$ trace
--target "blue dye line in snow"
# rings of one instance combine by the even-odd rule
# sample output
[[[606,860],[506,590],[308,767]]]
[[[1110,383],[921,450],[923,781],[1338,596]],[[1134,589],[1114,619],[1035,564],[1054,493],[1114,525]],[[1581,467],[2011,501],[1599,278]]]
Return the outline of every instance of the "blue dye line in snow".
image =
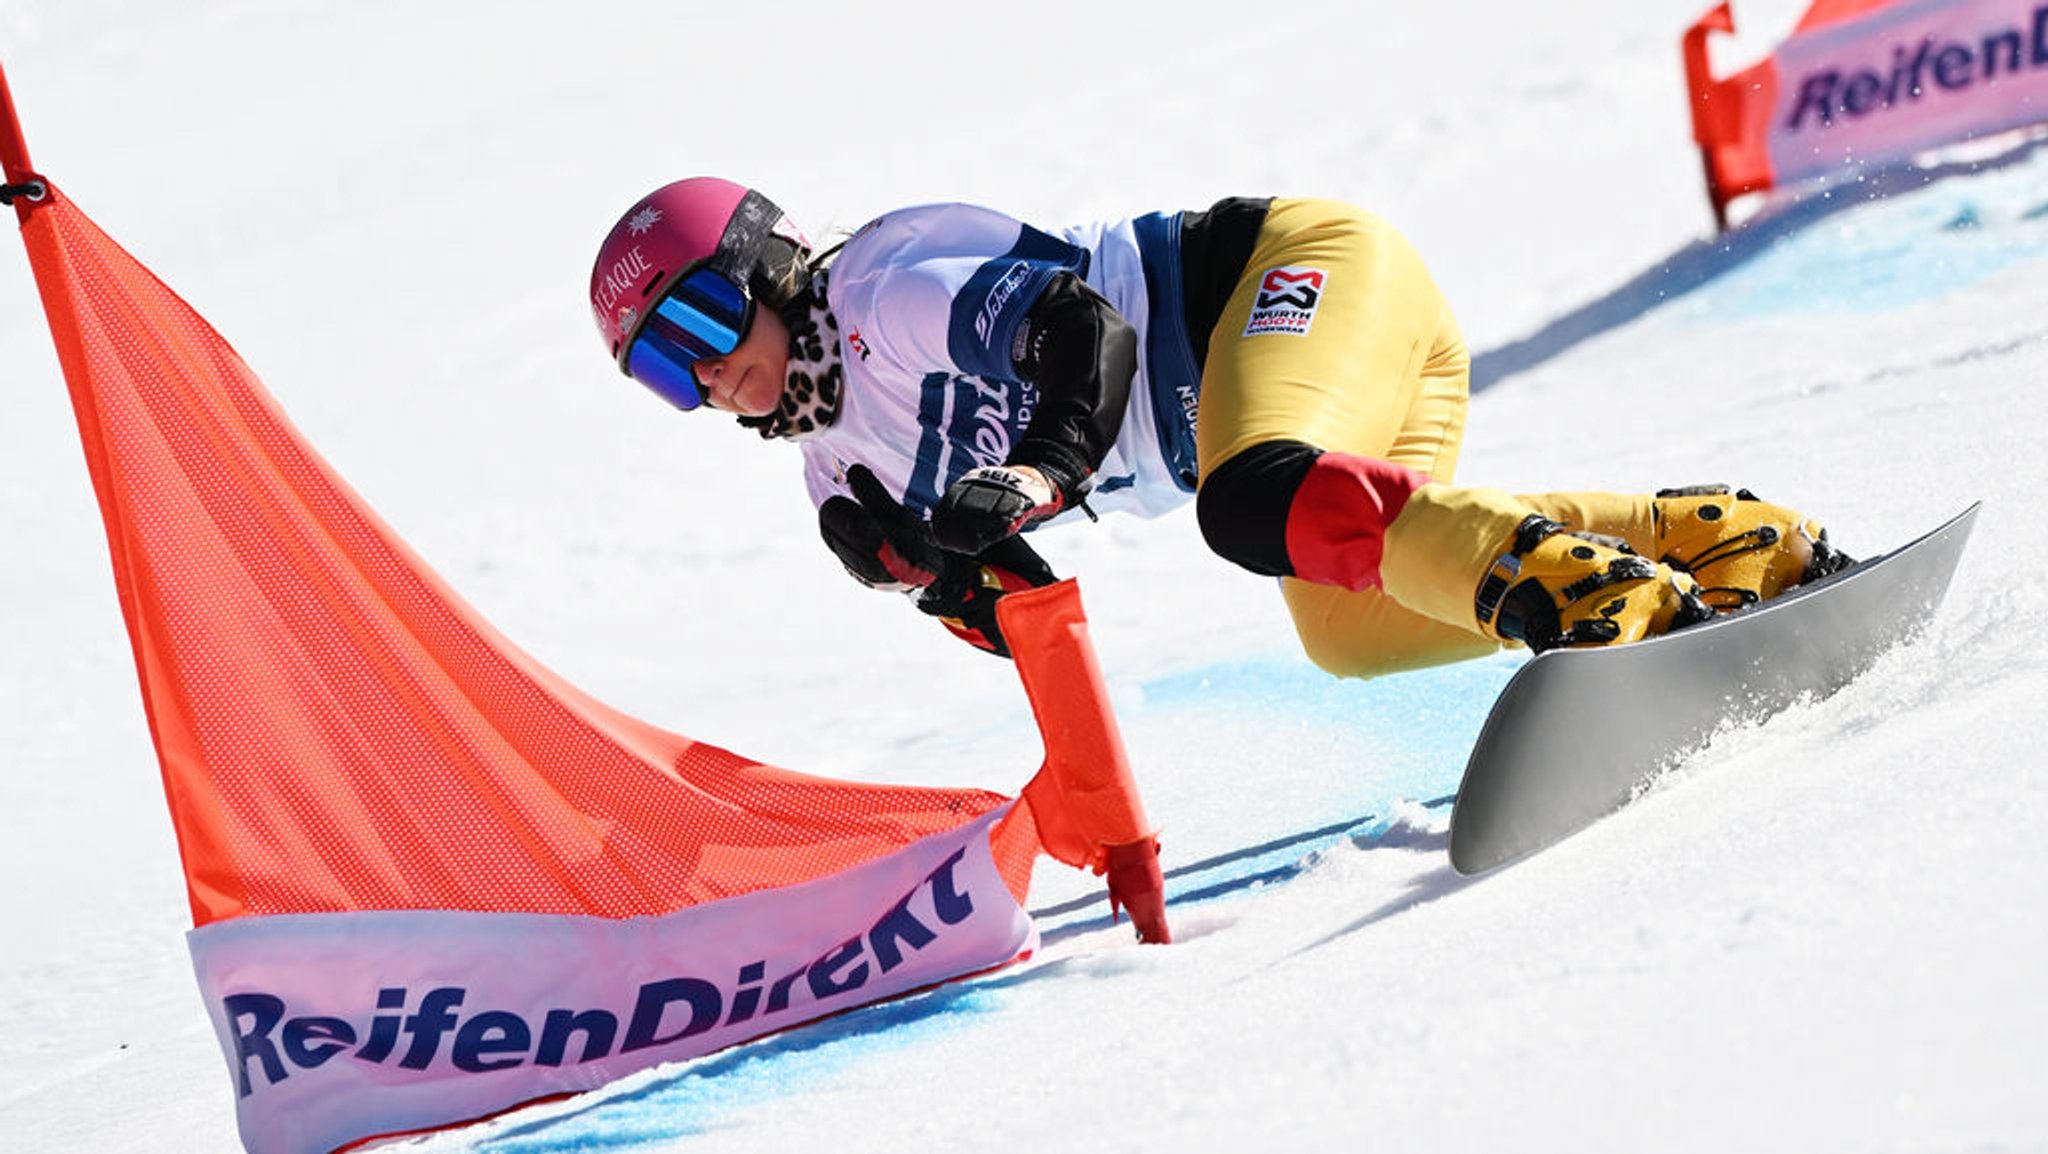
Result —
[[[1401,801],[1453,792],[1487,712],[1511,676],[1528,660],[1525,652],[1504,652],[1491,657],[1365,681],[1336,679],[1300,658],[1263,657],[1235,661],[1147,682],[1141,688],[1144,709],[1131,718],[1131,724],[1146,725],[1155,711],[1207,720],[1223,718],[1242,723],[1247,732],[1309,731],[1378,748],[1385,756],[1352,774],[1352,784],[1377,792],[1336,797],[1314,818],[1326,822],[1342,815],[1343,809],[1389,808]]]
[[[1705,321],[1897,308],[1973,286],[2012,265],[2048,257],[2048,203],[2041,200],[2042,175],[2048,164],[2048,141],[2033,140],[1992,158],[1890,168],[1829,189],[1808,189],[1723,235],[1694,242],[1658,260],[1625,283],[1552,319],[1531,335],[1476,353],[1471,369],[1474,395],[1660,310]]]
[[[1777,237],[1746,265],[1729,273],[1717,290],[1694,303],[1693,314],[1719,319],[1893,310],[1938,299],[1983,282],[2004,270],[2048,257],[2048,205],[2040,202],[2040,182],[2048,155],[2034,155],[2023,163],[1964,182],[1934,183],[1857,206],[1855,211]]]
[[[628,1091],[601,1094],[571,1113],[503,1124],[473,1145],[480,1154],[552,1154],[638,1148],[648,1143],[683,1138],[721,1128],[721,1120],[728,1112],[781,1098],[821,1084],[874,1052],[904,1047],[962,1027],[976,1014],[999,1007],[1003,999],[1001,979],[988,982],[946,984],[917,994],[838,1014],[697,1060]]]

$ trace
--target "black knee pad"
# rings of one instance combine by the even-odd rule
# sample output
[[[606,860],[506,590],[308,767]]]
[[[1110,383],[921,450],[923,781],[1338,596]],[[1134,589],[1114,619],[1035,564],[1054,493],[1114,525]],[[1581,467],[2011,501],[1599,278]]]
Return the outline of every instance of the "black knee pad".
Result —
[[[1202,480],[1197,499],[1197,519],[1205,541],[1214,552],[1252,572],[1268,576],[1288,576],[1294,574],[1286,543],[1288,515],[1295,496],[1322,450],[1298,441],[1267,441],[1236,454]]]

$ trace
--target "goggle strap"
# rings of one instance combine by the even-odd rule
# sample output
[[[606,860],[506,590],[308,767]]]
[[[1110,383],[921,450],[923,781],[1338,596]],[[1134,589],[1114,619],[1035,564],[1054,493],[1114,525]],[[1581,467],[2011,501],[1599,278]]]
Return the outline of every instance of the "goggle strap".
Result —
[[[784,219],[780,209],[758,192],[748,189],[734,210],[722,234],[714,258],[707,263],[728,273],[742,288],[755,269],[765,241],[777,235],[778,224]]]

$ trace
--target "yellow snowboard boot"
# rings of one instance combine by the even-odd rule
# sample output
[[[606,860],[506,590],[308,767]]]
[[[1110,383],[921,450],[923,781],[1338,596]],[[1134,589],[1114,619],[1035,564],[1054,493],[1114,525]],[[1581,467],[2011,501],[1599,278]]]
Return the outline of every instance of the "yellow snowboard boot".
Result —
[[[1505,640],[1521,640],[1538,652],[1561,646],[1595,646],[1631,642],[1710,619],[1714,612],[1701,597],[1699,583],[1689,575],[1631,552],[1613,540],[1568,533],[1557,523],[1533,514],[1518,527],[1512,547],[1496,558],[1475,598],[1475,612],[1483,631]]]
[[[1433,483],[1417,489],[1389,529],[1381,573],[1384,592],[1416,612],[1471,628],[1497,640],[1523,642],[1538,651],[1564,646],[1595,646],[1631,642],[1710,619],[1714,612],[1700,596],[1699,583],[1687,574],[1634,553],[1618,539],[1575,534],[1498,490]]]

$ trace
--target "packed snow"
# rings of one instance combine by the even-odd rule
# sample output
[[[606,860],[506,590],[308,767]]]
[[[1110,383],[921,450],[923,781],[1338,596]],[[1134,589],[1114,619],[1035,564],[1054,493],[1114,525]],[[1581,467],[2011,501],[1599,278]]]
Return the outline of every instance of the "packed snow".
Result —
[[[596,241],[634,197],[671,178],[714,172],[762,187],[819,237],[902,203],[972,199],[1048,225],[1260,193],[1341,196],[1394,219],[1429,259],[1478,357],[1463,480],[1525,490],[1733,482],[1819,515],[1852,554],[1884,551],[1981,498],[1977,536],[1934,627],[1842,694],[1715,743],[1617,816],[1522,864],[1473,880],[1448,869],[1443,799],[1510,656],[1380,682],[1332,683],[1300,658],[1273,588],[1207,554],[1188,513],[1047,532],[1041,549],[1080,583],[1175,892],[1172,947],[1141,947],[1087,904],[1096,880],[1046,863],[1033,896],[1047,939],[1031,963],[405,1145],[421,1151],[1085,1149],[2048,1151],[2048,788],[2037,737],[2048,716],[2043,432],[2048,420],[2048,151],[2024,148],[1783,202],[1716,239],[1690,137],[1677,41],[1706,0],[1421,5],[1039,4],[752,5],[71,0],[0,8],[0,50],[37,166],[231,339],[313,443],[414,548],[506,634],[570,681],[625,712],[775,764],[835,776],[1018,789],[1042,753],[1010,668],[956,643],[897,598],[857,588],[819,544],[795,456],[710,413],[674,414],[605,364],[582,298]],[[0,258],[0,541],[0,874],[0,1148],[42,1152],[237,1151],[231,1084],[190,975],[183,881],[89,481],[26,260]],[[1749,4],[1737,19],[1782,32],[1788,5]]]

